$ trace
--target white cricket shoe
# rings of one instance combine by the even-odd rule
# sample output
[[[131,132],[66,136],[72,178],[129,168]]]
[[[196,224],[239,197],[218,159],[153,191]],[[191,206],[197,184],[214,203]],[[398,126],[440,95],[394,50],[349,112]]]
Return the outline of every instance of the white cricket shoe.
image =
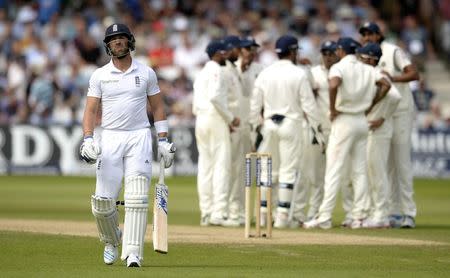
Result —
[[[111,244],[107,243],[105,246],[104,251],[104,263],[108,265],[110,265],[114,263],[118,258],[118,247],[114,246]]]
[[[352,224],[353,220],[354,219],[349,218],[345,218],[343,222],[341,223],[341,227],[346,228],[350,228]]]
[[[215,217],[211,217],[209,221],[209,224],[215,226],[224,226],[225,218]]]
[[[332,224],[331,220],[321,221],[318,220],[318,218],[314,218],[316,219],[313,219],[304,223],[303,224],[303,228],[308,229],[320,228],[323,229],[330,229],[332,228]]]
[[[368,219],[362,222],[362,228],[374,229],[383,228],[390,228],[390,224],[388,220],[384,220],[386,221],[381,220],[377,221],[372,219]]]
[[[127,259],[127,267],[140,267],[141,265],[140,259],[139,259],[137,255],[134,254],[130,254]]]
[[[289,223],[288,222],[288,214],[285,212],[278,212],[274,223],[274,228],[280,229],[287,228]]]
[[[363,226],[365,221],[367,220],[364,219],[354,219],[351,224],[351,229],[359,229],[364,228]]]
[[[415,219],[413,217],[406,215],[405,215],[404,219],[401,225],[401,228],[415,228],[416,224],[415,226]]]

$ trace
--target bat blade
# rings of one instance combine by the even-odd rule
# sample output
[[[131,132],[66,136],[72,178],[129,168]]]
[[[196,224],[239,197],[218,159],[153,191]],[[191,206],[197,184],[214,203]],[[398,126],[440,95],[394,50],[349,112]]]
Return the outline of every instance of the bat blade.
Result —
[[[167,204],[168,198],[168,189],[167,185],[161,183],[157,183],[155,187],[155,197],[153,211],[153,243],[154,251],[165,254],[168,252],[168,221],[167,223],[168,215],[168,208]]]

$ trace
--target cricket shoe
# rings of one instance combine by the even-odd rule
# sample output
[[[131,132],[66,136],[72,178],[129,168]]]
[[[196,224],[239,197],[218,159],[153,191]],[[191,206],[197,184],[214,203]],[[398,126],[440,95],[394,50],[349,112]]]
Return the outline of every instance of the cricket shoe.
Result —
[[[401,228],[415,228],[416,224],[415,226],[415,219],[413,217],[406,215],[405,216],[401,225]]]
[[[350,228],[352,224],[353,220],[354,219],[349,218],[345,218],[343,222],[341,223],[341,227],[344,228]]]
[[[289,223],[288,218],[288,214],[285,212],[278,212],[274,223],[274,228],[280,229],[287,228]]]
[[[226,220],[226,218],[222,217],[223,218],[219,217],[211,217],[209,221],[209,224],[215,226],[224,226],[224,224]]]
[[[362,228],[374,229],[385,228],[390,228],[390,224],[388,220],[382,221],[384,220],[379,220],[379,221],[372,219],[368,219],[362,222]]]
[[[222,225],[225,227],[238,227],[240,226],[240,222],[239,219],[235,218],[228,218],[227,220],[223,221]]]
[[[331,220],[321,221],[318,220],[318,218],[314,218],[316,219],[313,219],[304,223],[303,224],[303,228],[308,229],[320,228],[323,229],[330,229],[332,228],[332,224]]]
[[[351,229],[359,229],[364,228],[364,221],[365,223],[366,219],[354,219],[351,224]]]
[[[130,254],[127,258],[127,267],[140,267],[141,265],[141,264],[140,260],[137,255],[133,254]]]
[[[105,245],[104,252],[104,263],[108,265],[110,265],[114,263],[118,258],[118,247],[108,243]]]
[[[390,226],[393,228],[400,228],[402,225],[404,221],[404,217],[401,215],[390,215],[389,218]]]

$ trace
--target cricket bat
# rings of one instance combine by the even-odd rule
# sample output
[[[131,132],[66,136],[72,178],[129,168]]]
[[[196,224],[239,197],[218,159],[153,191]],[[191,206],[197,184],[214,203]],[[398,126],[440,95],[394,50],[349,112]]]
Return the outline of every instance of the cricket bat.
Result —
[[[155,187],[155,195],[153,211],[153,243],[154,251],[164,254],[168,253],[168,224],[167,220],[168,214],[168,187],[164,183],[164,169],[165,169],[163,160],[161,159],[160,167],[159,180]]]

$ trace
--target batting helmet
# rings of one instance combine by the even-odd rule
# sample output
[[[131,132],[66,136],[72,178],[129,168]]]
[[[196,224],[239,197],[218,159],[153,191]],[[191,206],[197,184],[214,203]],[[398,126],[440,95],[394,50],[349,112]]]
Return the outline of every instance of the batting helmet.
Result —
[[[128,46],[130,51],[133,51],[135,48],[135,39],[129,28],[125,25],[120,23],[116,23],[111,25],[106,29],[105,33],[105,37],[103,41],[105,49],[108,55],[112,55],[110,48],[109,48],[108,44],[111,40],[113,36],[121,34],[121,35],[125,35],[128,39]]]

